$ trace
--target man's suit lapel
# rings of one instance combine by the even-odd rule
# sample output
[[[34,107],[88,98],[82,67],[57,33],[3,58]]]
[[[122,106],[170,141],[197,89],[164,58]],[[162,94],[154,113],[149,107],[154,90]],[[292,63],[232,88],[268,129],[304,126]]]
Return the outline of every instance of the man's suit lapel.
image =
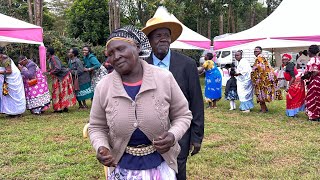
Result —
[[[175,55],[176,56],[174,51],[171,51],[170,64],[169,70],[174,76],[175,78],[176,76],[178,66],[179,67],[178,61],[179,60],[175,59]]]
[[[153,62],[152,55],[151,53],[150,56],[145,60],[148,64],[152,64],[153,66]]]

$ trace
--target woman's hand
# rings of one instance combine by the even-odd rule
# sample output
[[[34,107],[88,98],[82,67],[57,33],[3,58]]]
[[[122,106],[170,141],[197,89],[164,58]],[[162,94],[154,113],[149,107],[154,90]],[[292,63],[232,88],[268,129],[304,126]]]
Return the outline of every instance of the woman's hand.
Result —
[[[111,167],[115,167],[117,164],[116,165],[115,160],[112,156],[110,152],[106,147],[102,146],[101,145],[98,149],[98,151],[97,156],[96,156],[100,163],[104,165],[105,166]]]
[[[165,132],[157,139],[153,140],[153,144],[156,150],[161,154],[165,153],[170,150],[170,148],[174,145],[175,139],[174,135],[170,132]]]
[[[19,64],[18,65],[18,69],[21,71],[23,68],[23,66]]]

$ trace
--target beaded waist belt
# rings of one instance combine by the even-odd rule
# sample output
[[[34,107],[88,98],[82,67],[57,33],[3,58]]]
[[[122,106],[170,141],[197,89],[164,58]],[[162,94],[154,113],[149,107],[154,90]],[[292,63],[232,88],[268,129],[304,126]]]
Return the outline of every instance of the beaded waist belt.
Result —
[[[138,147],[133,147],[127,146],[126,149],[126,153],[136,156],[143,156],[151,154],[156,151],[156,150],[153,145],[146,146],[142,145],[139,145],[142,147],[136,146]]]

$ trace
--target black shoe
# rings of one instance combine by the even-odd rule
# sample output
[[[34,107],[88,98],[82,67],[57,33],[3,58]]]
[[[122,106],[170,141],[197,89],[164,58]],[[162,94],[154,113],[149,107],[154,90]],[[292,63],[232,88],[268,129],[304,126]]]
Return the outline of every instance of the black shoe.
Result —
[[[68,112],[68,108],[64,108],[63,111],[64,112]]]
[[[61,110],[56,111],[55,109],[54,113],[62,113],[62,110]]]
[[[19,115],[8,115],[9,118],[18,118],[22,116],[22,114],[17,114]]]

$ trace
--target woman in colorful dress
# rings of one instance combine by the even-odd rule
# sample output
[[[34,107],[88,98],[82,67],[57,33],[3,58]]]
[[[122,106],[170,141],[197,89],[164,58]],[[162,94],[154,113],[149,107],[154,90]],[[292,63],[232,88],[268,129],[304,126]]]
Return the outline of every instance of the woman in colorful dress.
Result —
[[[235,58],[239,63],[236,70],[237,73],[235,75],[237,79],[237,91],[239,98],[240,104],[239,108],[241,112],[245,112],[247,113],[254,107],[253,98],[253,85],[251,79],[251,73],[252,69],[247,59],[243,59],[242,56],[242,50],[240,50],[235,53]]]
[[[216,102],[220,100],[222,96],[222,76],[216,64],[212,59],[213,59],[213,54],[211,53],[207,53],[205,56],[205,61],[203,65],[199,70],[200,73],[205,72],[205,94],[206,102],[208,102],[208,107],[206,108],[217,108]]]
[[[282,61],[285,66],[284,67],[284,77],[286,81],[289,81],[288,86],[286,97],[286,115],[290,117],[296,117],[296,116],[300,111],[304,111],[305,109],[305,85],[304,81],[302,81],[300,76],[298,76],[298,72],[293,62],[291,62],[292,56],[289,54],[284,54],[282,57]]]
[[[151,48],[148,39],[144,33],[132,26],[127,26],[113,31],[108,39],[107,44],[109,61],[115,70],[107,76],[97,85],[90,114],[90,118],[89,133],[91,142],[96,151],[98,160],[104,165],[109,167],[108,174],[108,179],[140,179],[175,180],[178,169],[177,161],[177,157],[180,151],[179,141],[190,126],[192,115],[189,109],[187,101],[172,74],[168,71],[149,64],[141,58],[150,56]]]
[[[251,74],[251,78],[254,88],[254,92],[257,98],[257,102],[259,103],[261,108],[260,112],[265,113],[269,110],[268,109],[266,103],[266,102],[270,102],[274,100],[281,100],[282,98],[281,92],[278,86],[278,81],[273,69],[270,65],[266,58],[261,54],[263,49],[259,46],[257,46],[254,50],[254,55],[257,57],[253,66]]]
[[[87,109],[88,107],[86,103],[86,99],[90,99],[93,98],[93,90],[91,87],[91,81],[90,77],[89,72],[85,72],[84,69],[83,63],[82,61],[78,59],[78,49],[72,47],[69,51],[68,55],[69,59],[68,65],[72,75],[74,81],[78,81],[79,89],[75,89],[76,97],[79,104],[79,109]]]
[[[108,73],[104,66],[101,66],[101,64],[94,54],[92,52],[90,47],[88,46],[84,46],[82,50],[83,54],[83,59],[85,67],[84,70],[85,72],[89,72],[91,76],[91,83],[93,90],[94,90],[99,81],[103,78],[103,76],[107,75]]]
[[[304,74],[303,79],[306,79],[307,88],[306,103],[306,112],[309,118],[309,120],[320,120],[320,100],[319,102],[320,96],[320,59],[317,55],[319,52],[319,47],[316,45],[311,45],[309,48],[309,55],[310,59],[308,63]]]
[[[37,114],[38,115],[42,113],[47,110],[50,106],[51,99],[46,78],[42,73],[41,69],[32,61],[27,59],[25,56],[20,56],[19,59],[19,69],[20,69],[23,80],[25,92],[26,102],[26,106],[29,111],[33,114]]]
[[[3,52],[3,48],[0,47],[0,113],[3,113],[9,115],[9,117],[17,117],[24,113],[26,109],[26,102],[24,89],[22,77],[19,70],[14,63],[11,58],[10,58],[6,55]]]
[[[52,96],[53,106],[54,112],[58,112],[59,113],[64,112],[68,112],[68,108],[75,105],[76,103],[76,97],[74,93],[72,78],[71,72],[66,68],[62,65],[62,63],[58,57],[54,55],[54,51],[55,52],[53,48],[47,48],[47,55],[49,67],[50,68],[48,73],[51,75],[52,79]]]

